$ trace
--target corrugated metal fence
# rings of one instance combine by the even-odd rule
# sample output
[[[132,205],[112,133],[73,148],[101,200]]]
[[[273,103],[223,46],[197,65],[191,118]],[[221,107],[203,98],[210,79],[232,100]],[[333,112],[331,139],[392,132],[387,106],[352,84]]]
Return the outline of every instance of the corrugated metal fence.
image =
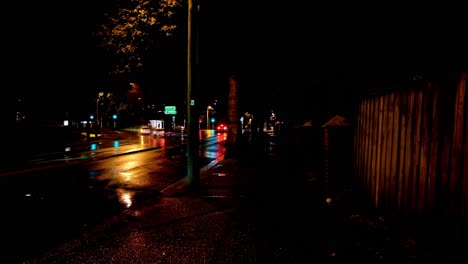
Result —
[[[362,100],[359,105],[359,112],[354,134],[355,170],[359,181],[376,208],[390,208],[420,216],[450,215],[462,219],[468,219],[468,109],[466,90],[467,75],[465,71],[455,81],[419,82],[407,87],[400,87]]]

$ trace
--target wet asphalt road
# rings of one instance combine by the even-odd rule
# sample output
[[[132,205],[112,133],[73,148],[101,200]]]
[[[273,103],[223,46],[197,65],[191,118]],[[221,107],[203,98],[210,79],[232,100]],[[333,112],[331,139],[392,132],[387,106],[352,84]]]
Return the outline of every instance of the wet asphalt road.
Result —
[[[112,218],[120,215],[130,208],[134,210],[145,205],[157,203],[160,197],[159,191],[182,178],[186,173],[186,163],[184,153],[171,151],[168,156],[169,149],[176,145],[169,139],[158,139],[147,136],[127,140],[116,148],[115,141],[95,142],[80,151],[67,153],[67,157],[55,154],[35,160],[37,166],[28,165],[27,169],[4,172],[0,178],[1,185],[0,199],[4,202],[0,224],[2,248],[1,260],[15,263],[19,260],[30,257],[59,245],[63,242],[74,238],[94,228],[96,224],[112,220]],[[211,140],[202,143],[200,162],[206,164],[224,153],[218,142],[226,139],[221,135],[210,135]],[[123,154],[127,152],[134,154]]]

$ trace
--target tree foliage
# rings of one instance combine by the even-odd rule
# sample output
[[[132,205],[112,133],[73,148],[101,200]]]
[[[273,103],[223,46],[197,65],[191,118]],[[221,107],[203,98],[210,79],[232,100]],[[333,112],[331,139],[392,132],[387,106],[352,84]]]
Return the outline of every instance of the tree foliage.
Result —
[[[110,72],[115,75],[121,75],[136,71],[142,68],[146,56],[154,45],[158,36],[170,36],[178,26],[175,19],[176,12],[181,11],[182,5],[182,0],[119,0],[116,7],[106,15],[103,22],[94,33],[99,47],[104,48],[114,61]]]

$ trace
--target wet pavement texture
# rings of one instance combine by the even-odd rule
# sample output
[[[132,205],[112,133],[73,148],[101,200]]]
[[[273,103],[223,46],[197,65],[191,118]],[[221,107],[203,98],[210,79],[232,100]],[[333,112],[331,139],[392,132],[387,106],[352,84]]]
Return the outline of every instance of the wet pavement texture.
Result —
[[[452,258],[437,250],[411,228],[405,229],[390,222],[386,215],[370,209],[351,185],[341,188],[330,188],[320,173],[317,152],[307,150],[305,146],[291,141],[292,136],[288,134],[280,137],[268,137],[244,144],[236,155],[226,157],[200,175],[200,190],[189,190],[187,181],[182,180],[162,190],[158,199],[137,208],[129,208],[122,213],[83,232],[80,236],[23,263],[350,263],[464,263],[464,252],[454,252]]]

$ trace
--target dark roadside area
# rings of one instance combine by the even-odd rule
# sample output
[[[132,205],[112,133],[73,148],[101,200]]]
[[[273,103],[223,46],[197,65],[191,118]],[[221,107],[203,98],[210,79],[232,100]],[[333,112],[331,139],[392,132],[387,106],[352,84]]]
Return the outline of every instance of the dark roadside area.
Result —
[[[320,158],[311,146],[303,144],[301,136],[294,131],[288,131],[278,136],[266,135],[245,139],[237,153],[226,157],[202,172],[200,176],[200,189],[196,191],[190,190],[186,181],[178,182],[161,191],[158,203],[129,209],[123,214],[84,233],[81,238],[64,244],[35,259],[22,263],[349,263],[463,263],[465,252],[459,248],[447,249],[437,248],[408,223],[390,219],[386,214],[371,209],[353,186],[330,187],[320,172]]]
[[[10,128],[3,131],[5,140],[2,146],[2,150],[4,154],[0,166],[0,173],[14,170],[20,168],[27,168],[33,166],[38,166],[38,164],[31,164],[31,160],[44,155],[51,156],[55,156],[59,158],[72,154],[66,151],[78,152],[88,150],[93,142],[97,144],[121,140],[135,136],[138,130],[114,130],[105,128],[98,130],[92,130],[78,129],[67,127],[37,127],[24,125]]]

